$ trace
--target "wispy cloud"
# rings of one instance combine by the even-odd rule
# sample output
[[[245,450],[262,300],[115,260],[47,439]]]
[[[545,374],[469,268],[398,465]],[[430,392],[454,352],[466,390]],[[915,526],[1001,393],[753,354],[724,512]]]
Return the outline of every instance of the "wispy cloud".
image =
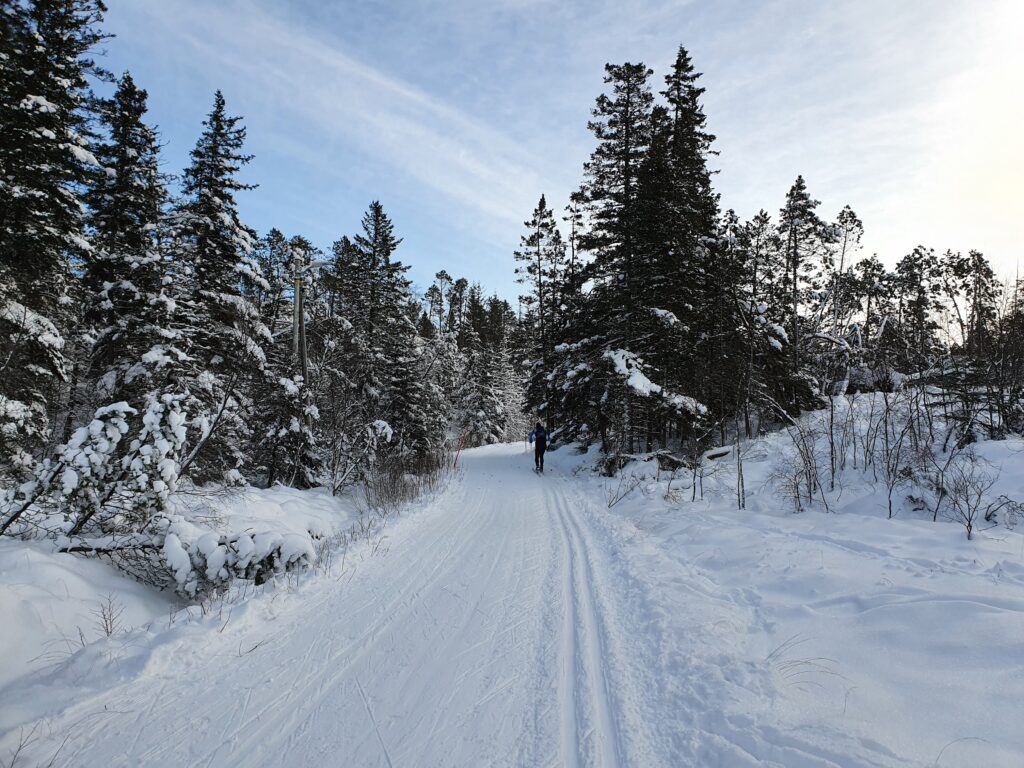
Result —
[[[920,241],[941,248],[982,248],[1007,273],[1024,250],[1017,177],[1024,163],[1018,139],[1024,66],[1015,36],[1024,21],[1018,0],[923,0],[822,3],[812,0],[722,0],[706,3],[671,0],[404,0],[400,3],[244,0],[120,0],[110,12],[127,33],[110,47],[136,44],[135,56],[160,59],[151,69],[153,95],[194,111],[186,121],[192,138],[205,103],[198,92],[223,86],[232,110],[244,114],[258,159],[253,172],[265,186],[246,203],[265,221],[330,238],[351,227],[371,196],[402,207],[399,228],[433,269],[456,266],[511,295],[511,252],[541,191],[558,204],[579,182],[582,163],[594,143],[585,128],[606,61],[643,60],[656,69],[656,90],[680,42],[688,47],[704,77],[710,129],[717,134],[722,202],[744,214],[777,209],[796,174],[803,173],[828,216],[849,202],[866,221],[865,249],[893,262]]]
[[[541,188],[553,181],[542,177],[543,163],[505,135],[429,93],[416,88],[348,55],[338,44],[258,3],[182,3],[146,2],[133,9],[141,23],[156,25],[192,66],[207,70],[227,91],[232,103],[244,105],[248,122],[270,136],[280,149],[318,172],[344,177],[352,171],[331,150],[357,148],[378,163],[399,170],[413,181],[487,218],[505,222],[520,222]]]

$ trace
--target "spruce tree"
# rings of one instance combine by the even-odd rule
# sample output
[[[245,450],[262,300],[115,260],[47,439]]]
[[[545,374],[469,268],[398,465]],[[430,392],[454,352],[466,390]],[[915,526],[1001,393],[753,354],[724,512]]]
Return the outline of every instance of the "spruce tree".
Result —
[[[650,142],[653,99],[649,82],[652,71],[643,64],[606,65],[605,82],[611,93],[599,95],[592,113],[594,118],[588,125],[598,143],[584,169],[583,193],[591,226],[581,244],[594,255],[589,270],[594,285],[590,299],[597,331],[605,338],[595,346],[592,342],[577,350],[590,359],[584,363],[600,374],[594,383],[603,389],[601,396],[609,404],[595,415],[596,428],[606,449],[617,447],[632,452],[636,435],[633,417],[634,400],[638,394],[629,383],[644,380],[642,358],[637,350],[639,317],[646,314],[641,295],[643,273],[638,237],[641,208],[638,203],[638,179]]]
[[[256,234],[241,222],[234,194],[254,188],[236,177],[252,157],[242,152],[246,133],[239,117],[227,116],[224,97],[219,90],[201,136],[191,154],[192,162],[183,175],[184,200],[177,211],[175,248],[185,268],[180,274],[182,299],[177,307],[188,327],[190,367],[186,382],[192,398],[189,408],[201,447],[192,473],[197,479],[240,478],[238,470],[245,462],[244,448],[251,433],[248,421],[251,403],[245,393],[251,377],[262,372],[267,357],[261,345],[271,338],[251,300],[242,293],[243,281],[266,290],[268,286],[251,256]]]
[[[365,364],[365,342],[357,335],[349,318],[360,281],[355,271],[355,253],[351,239],[344,237],[333,243],[332,256],[319,272],[319,301],[312,302],[309,333],[311,359],[318,376],[316,387],[319,416],[317,436],[326,467],[327,483],[334,493],[361,479],[366,467],[373,462],[378,445],[391,429],[377,427],[376,400],[370,405],[365,389],[361,386],[362,368]]]
[[[825,226],[816,212],[819,202],[810,197],[803,177],[799,175],[787,194],[785,203],[779,214],[779,237],[782,243],[784,259],[785,289],[788,299],[786,326],[789,337],[790,367],[791,376],[795,380],[803,375],[803,366],[807,359],[801,308],[808,302],[810,289],[817,287],[816,279],[821,269],[821,260],[825,253]]]
[[[443,440],[443,431],[439,423],[439,415],[431,412],[431,392],[422,377],[423,347],[417,342],[414,309],[409,280],[405,277],[408,267],[392,257],[401,240],[394,235],[394,226],[379,201],[373,201],[362,219],[362,232],[353,239],[352,246],[355,267],[360,276],[363,299],[357,303],[354,314],[349,317],[357,335],[365,337],[364,390],[371,400],[376,400],[379,416],[390,425],[395,437],[394,446],[405,461],[411,464],[434,453]]]
[[[125,401],[140,413],[145,411],[148,399],[167,382],[186,359],[181,335],[170,321],[173,301],[164,284],[173,278],[161,239],[167,195],[158,166],[158,139],[155,131],[144,123],[147,95],[125,72],[113,97],[101,103],[100,115],[108,138],[97,145],[96,155],[105,169],[88,194],[92,247],[85,260],[82,280],[85,296],[84,323],[93,341],[89,380],[95,383],[93,395],[109,402]]]
[[[310,487],[318,482],[320,474],[320,459],[316,445],[315,428],[319,413],[314,402],[312,374],[305,360],[308,352],[305,330],[312,313],[312,303],[304,302],[302,294],[311,291],[315,278],[311,265],[318,260],[319,252],[304,238],[296,236],[288,240],[279,230],[273,229],[261,242],[254,255],[266,285],[256,286],[256,301],[262,323],[271,331],[272,341],[265,344],[266,362],[261,376],[253,381],[254,420],[258,427],[256,446],[253,454],[269,485],[279,482],[295,487]]]
[[[769,214],[762,210],[738,230],[734,247],[740,255],[739,282],[734,287],[742,337],[736,341],[742,358],[741,371],[738,382],[738,401],[745,434],[749,438],[755,434],[755,411],[775,418],[784,417],[787,387],[785,348],[788,337],[779,320],[784,299],[780,297],[781,246]]]
[[[714,308],[721,299],[716,289],[718,276],[714,274],[714,250],[718,213],[718,195],[713,191],[708,160],[714,153],[711,147],[715,137],[707,131],[701,98],[705,89],[697,85],[702,73],[696,72],[686,49],[680,45],[672,70],[665,78],[666,89],[662,92],[668,105],[669,134],[669,185],[667,201],[663,215],[669,226],[670,260],[665,266],[667,295],[675,297],[671,310],[696,332],[709,307]]]
[[[69,332],[80,297],[73,295],[72,268],[92,249],[84,233],[85,217],[80,194],[97,172],[98,162],[88,149],[89,77],[103,75],[88,55],[104,38],[97,26],[105,9],[100,0],[1,0],[0,5],[0,147],[0,474],[24,478],[48,439],[69,367],[66,353]]]
[[[528,290],[519,299],[528,310],[532,319],[531,371],[526,389],[526,407],[548,421],[548,429],[554,428],[558,413],[552,409],[549,376],[553,361],[555,331],[560,321],[561,292],[566,270],[566,249],[552,211],[542,195],[530,219],[523,224],[528,232],[521,237],[520,249],[515,252],[517,281]]]

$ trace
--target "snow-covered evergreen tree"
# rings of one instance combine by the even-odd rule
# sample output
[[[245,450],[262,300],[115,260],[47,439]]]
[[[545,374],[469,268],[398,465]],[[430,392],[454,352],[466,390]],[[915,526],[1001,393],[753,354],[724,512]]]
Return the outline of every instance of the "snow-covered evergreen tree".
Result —
[[[224,97],[218,90],[201,136],[191,154],[192,162],[183,175],[184,199],[176,212],[174,249],[184,268],[178,273],[180,297],[178,309],[188,327],[188,352],[190,363],[185,382],[192,397],[188,407],[200,449],[191,472],[196,479],[239,478],[238,470],[245,462],[244,448],[250,435],[251,403],[245,394],[248,377],[262,371],[267,360],[262,345],[271,339],[252,301],[241,292],[243,281],[268,288],[251,254],[255,243],[255,233],[240,221],[235,193],[253,188],[236,177],[251,157],[242,153],[246,130],[239,125],[241,118],[227,116]]]
[[[321,261],[319,252],[303,237],[294,237],[289,241],[278,229],[273,229],[259,244],[253,257],[260,270],[262,281],[252,281],[252,294],[262,323],[270,332],[271,339],[263,345],[267,359],[261,375],[253,379],[251,398],[254,404],[254,462],[266,475],[267,484],[278,482],[297,487],[311,487],[320,480],[320,458],[316,443],[315,424],[319,416],[313,393],[313,373],[309,364],[306,329],[310,322],[310,303],[305,300],[315,282],[314,263]]]
[[[554,362],[555,335],[561,322],[562,288],[567,277],[566,247],[556,223],[553,212],[542,195],[531,217],[524,225],[528,231],[522,236],[519,250],[515,251],[517,281],[527,289],[519,299],[527,309],[531,324],[533,341],[530,351],[530,376],[526,388],[526,406],[549,423],[549,428],[554,428],[558,421],[558,414],[552,407],[549,375]]]
[[[89,77],[100,73],[88,55],[105,36],[97,29],[105,6],[98,0],[3,0],[0,4],[0,246],[0,477],[24,478],[47,443],[71,368],[65,354],[78,300],[71,270],[92,248],[85,236],[85,218],[80,193],[99,168],[88,146]]]
[[[167,198],[158,165],[158,141],[155,131],[144,123],[147,95],[125,72],[113,97],[101,103],[100,114],[107,137],[96,145],[96,155],[104,168],[87,197],[91,213],[89,222],[93,247],[85,259],[82,280],[86,300],[84,318],[92,344],[89,380],[94,398],[108,402],[125,401],[142,414],[151,395],[169,385],[178,369],[187,359],[180,331],[171,322],[175,302],[168,289],[173,280],[172,266],[161,242]]]

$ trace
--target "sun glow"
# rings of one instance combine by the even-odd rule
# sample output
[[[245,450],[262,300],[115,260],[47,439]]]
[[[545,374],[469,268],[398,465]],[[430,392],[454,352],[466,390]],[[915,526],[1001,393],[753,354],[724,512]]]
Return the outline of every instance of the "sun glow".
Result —
[[[989,250],[999,250],[988,254],[1007,272],[1024,254],[1024,143],[1021,139],[1024,114],[1024,50],[1020,37],[1024,24],[1024,3],[1008,0],[980,13],[976,58],[953,82],[938,107],[931,130],[938,146],[926,173],[932,201],[937,204],[937,218],[944,220],[949,236],[959,244],[979,235]]]

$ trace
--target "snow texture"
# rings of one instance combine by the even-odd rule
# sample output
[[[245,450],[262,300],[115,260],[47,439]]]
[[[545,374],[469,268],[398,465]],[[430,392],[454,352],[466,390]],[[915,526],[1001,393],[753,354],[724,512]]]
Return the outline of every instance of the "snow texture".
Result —
[[[833,513],[789,514],[769,480],[790,439],[781,432],[745,448],[748,509],[735,511],[730,451],[706,464],[703,500],[680,504],[649,461],[627,466],[621,480],[634,490],[609,509],[620,483],[586,471],[597,456],[553,452],[546,476],[536,476],[524,444],[491,446],[464,452],[462,474],[437,498],[389,524],[384,539],[352,549],[333,575],[253,598],[193,622],[163,622],[87,646],[44,673],[21,677],[0,691],[0,749],[14,747],[22,728],[43,720],[27,763],[45,762],[65,738],[65,766],[561,765],[568,766],[980,766],[1016,768],[1024,751],[1021,645],[1024,629],[1024,535],[1004,527],[967,542],[959,525],[913,518],[885,520],[884,494],[866,486],[847,489]],[[327,498],[318,492],[249,492],[252,504],[233,504],[225,522],[232,531],[251,524],[255,548],[270,505],[275,520],[308,529]],[[3,575],[57,594],[42,606],[60,601],[53,579],[13,565]],[[990,461],[1013,467],[1024,444],[1018,441],[980,447]],[[218,566],[219,541],[205,532],[190,541],[211,569]],[[1024,497],[1021,473],[1005,472],[998,491]]]

